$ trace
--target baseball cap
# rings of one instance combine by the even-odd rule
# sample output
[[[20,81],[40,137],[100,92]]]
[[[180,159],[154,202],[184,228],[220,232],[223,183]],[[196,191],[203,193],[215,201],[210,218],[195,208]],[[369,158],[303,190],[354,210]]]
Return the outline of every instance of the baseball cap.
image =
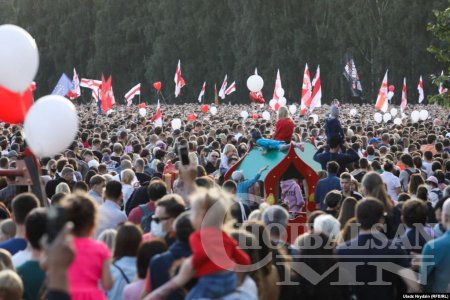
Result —
[[[436,177],[434,176],[429,176],[426,181],[427,182],[431,182],[437,185],[438,185],[438,181]]]
[[[382,142],[378,139],[374,137],[372,138],[368,141],[369,146],[370,145],[374,143],[378,143]]]

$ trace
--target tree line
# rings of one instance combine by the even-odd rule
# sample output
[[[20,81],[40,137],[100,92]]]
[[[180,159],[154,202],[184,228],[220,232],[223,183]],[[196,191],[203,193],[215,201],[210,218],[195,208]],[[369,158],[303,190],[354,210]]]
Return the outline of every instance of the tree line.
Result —
[[[16,24],[26,29],[36,39],[40,52],[40,68],[36,79],[38,96],[50,93],[63,71],[71,78],[74,66],[81,77],[99,79],[102,73],[113,76],[113,84],[116,100],[123,103],[123,95],[138,82],[142,83],[142,100],[153,104],[157,97],[151,83],[162,80],[164,93],[169,103],[196,101],[203,82],[207,81],[205,103],[211,103],[214,97],[214,82],[219,89],[226,73],[229,82],[236,81],[237,91],[226,98],[225,103],[249,103],[246,81],[256,68],[265,81],[263,93],[267,102],[272,98],[276,73],[279,68],[288,103],[299,103],[304,67],[308,63],[312,77],[318,64],[321,69],[323,104],[337,97],[345,102],[350,98],[348,84],[343,76],[344,56],[348,50],[353,54],[364,91],[364,101],[374,103],[384,72],[389,68],[389,83],[397,87],[393,102],[400,103],[402,79],[407,78],[409,103],[417,101],[417,87],[419,76],[423,74],[425,95],[438,93],[428,76],[447,68],[426,50],[435,39],[427,29],[427,24],[434,21],[433,10],[448,7],[448,0],[342,0],[338,1],[320,0],[220,0],[216,1],[206,0],[77,0],[11,0],[0,2],[0,23]],[[174,99],[174,75],[178,59],[181,59],[182,73],[186,83],[179,98]],[[83,101],[90,101],[90,91],[83,89]]]

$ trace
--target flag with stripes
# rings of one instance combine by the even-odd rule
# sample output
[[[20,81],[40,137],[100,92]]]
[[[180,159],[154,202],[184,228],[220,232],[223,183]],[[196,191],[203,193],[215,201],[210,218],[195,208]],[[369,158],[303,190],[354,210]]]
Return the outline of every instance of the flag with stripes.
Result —
[[[385,113],[388,109],[388,84],[387,77],[388,71],[386,71],[380,88],[378,94],[377,100],[375,106],[376,109]]]
[[[181,73],[181,63],[179,59],[174,79],[175,85],[175,97],[177,97],[179,96],[181,92],[181,87],[182,89],[185,85],[185,81]]]
[[[424,98],[424,94],[423,85],[422,76],[420,76],[418,86],[417,88],[418,92],[418,102],[419,104],[423,102]]]
[[[155,115],[154,115],[150,121],[152,123],[156,126],[158,127],[162,127],[162,114],[161,112],[159,98],[158,101]]]
[[[308,108],[307,103],[310,101],[311,97],[311,93],[312,87],[310,77],[310,75],[307,63],[306,62],[304,73],[302,87],[301,106],[301,114],[304,114]]]
[[[275,86],[274,88],[273,99],[278,100],[279,100],[280,97],[277,94],[277,90],[280,88],[282,88],[281,78],[280,76],[280,72],[278,68],[277,72]]]
[[[401,102],[400,106],[401,112],[404,112],[406,108],[407,104],[407,93],[406,78],[404,78],[402,90]]]
[[[80,81],[77,73],[75,68],[74,67],[73,73],[73,77],[71,89],[69,91],[67,95],[69,98],[69,99],[73,100],[78,98],[81,96]]]
[[[353,57],[348,51],[345,56],[345,65],[343,74],[346,78],[349,84],[352,96],[355,97],[362,97],[363,93],[363,91],[358,73],[356,67]]]
[[[234,81],[233,83],[229,85],[225,91],[225,95],[228,95],[234,92],[235,90],[236,92],[236,85]]]
[[[202,97],[204,96],[206,88],[206,81],[205,81],[202,86],[200,93],[198,97],[198,102],[201,103],[202,101]]]
[[[225,93],[225,92],[227,88],[227,75],[225,75],[225,77],[221,87],[219,91],[219,94],[218,94],[221,99],[225,99],[226,94]]]
[[[139,83],[129,90],[125,95],[125,99],[128,107],[131,106],[133,98],[137,95],[140,95],[141,85],[141,83]]]
[[[82,78],[80,82],[80,86],[85,88],[94,89],[99,89],[103,81],[97,80]]]
[[[320,66],[318,66],[317,69],[315,76],[312,83],[313,87],[313,89],[311,97],[308,107],[310,111],[314,111],[312,110],[317,107],[321,107],[321,102],[322,92],[321,87],[320,70]]]

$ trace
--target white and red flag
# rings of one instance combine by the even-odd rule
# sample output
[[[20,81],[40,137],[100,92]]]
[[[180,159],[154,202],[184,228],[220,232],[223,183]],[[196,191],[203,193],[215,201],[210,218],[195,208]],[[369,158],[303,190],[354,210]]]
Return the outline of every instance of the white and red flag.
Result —
[[[99,100],[99,91],[101,90],[97,89],[92,89],[92,98],[96,101],[94,102],[98,102]]]
[[[185,81],[182,76],[181,71],[181,64],[179,59],[174,79],[175,85],[175,97],[177,97],[180,95],[181,89],[182,88],[185,86]]]
[[[92,89],[98,90],[100,87],[102,83],[102,81],[101,80],[97,80],[82,78],[80,82],[80,86],[83,87],[87,88]]]
[[[139,83],[129,90],[125,95],[125,99],[127,103],[127,106],[131,106],[134,96],[139,95],[140,95],[141,89],[141,84]]]
[[[159,98],[158,101],[155,115],[154,115],[150,121],[150,122],[155,124],[155,126],[160,127],[162,127],[162,114],[161,112]]]
[[[312,83],[313,87],[311,98],[307,106],[311,112],[313,109],[317,107],[321,107],[321,102],[322,92],[321,87],[320,70],[320,66],[318,66],[317,69],[315,76]]]
[[[449,90],[445,88],[444,89],[442,82],[439,84],[439,91],[438,89],[439,94],[443,94],[447,92]],[[445,75],[444,74],[443,70],[441,73],[441,76]]]
[[[234,81],[233,83],[229,85],[225,91],[225,95],[228,95],[234,92],[235,90],[236,92],[236,85]]]
[[[67,95],[69,98],[69,99],[73,100],[79,98],[81,95],[80,85],[80,81],[77,73],[75,67],[73,71],[73,76],[72,85]]]
[[[423,102],[424,98],[424,94],[423,85],[422,76],[420,76],[418,86],[417,88],[418,92],[418,102],[419,104]]]
[[[274,99],[278,101],[280,97],[278,96],[277,91],[278,89],[282,89],[282,85],[281,81],[280,72],[278,68],[277,72],[275,84],[273,98]]]
[[[219,94],[218,94],[221,99],[225,99],[226,94],[225,93],[225,92],[227,88],[227,75],[225,75],[225,77],[221,87],[219,91]]]
[[[383,113],[387,112],[388,108],[388,84],[387,77],[388,71],[386,71],[380,88],[378,94],[377,100],[375,106],[376,109],[383,112]]]
[[[310,75],[307,63],[306,62],[304,73],[302,87],[301,107],[301,114],[304,114],[308,108],[309,107],[305,104],[310,101],[311,97],[311,93],[312,87],[310,77]]]
[[[404,112],[406,108],[407,104],[407,93],[406,78],[404,78],[402,90],[401,102],[400,107],[401,112]]]
[[[204,96],[206,88],[206,81],[205,81],[202,86],[198,99],[198,102],[201,103],[202,101],[202,97]]]

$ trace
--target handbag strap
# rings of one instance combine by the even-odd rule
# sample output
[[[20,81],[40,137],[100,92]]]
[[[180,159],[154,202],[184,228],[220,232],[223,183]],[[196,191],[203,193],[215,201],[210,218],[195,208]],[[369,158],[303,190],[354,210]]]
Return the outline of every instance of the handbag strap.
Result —
[[[115,263],[113,263],[113,266],[117,268],[128,285],[130,282],[130,281],[122,269]]]

